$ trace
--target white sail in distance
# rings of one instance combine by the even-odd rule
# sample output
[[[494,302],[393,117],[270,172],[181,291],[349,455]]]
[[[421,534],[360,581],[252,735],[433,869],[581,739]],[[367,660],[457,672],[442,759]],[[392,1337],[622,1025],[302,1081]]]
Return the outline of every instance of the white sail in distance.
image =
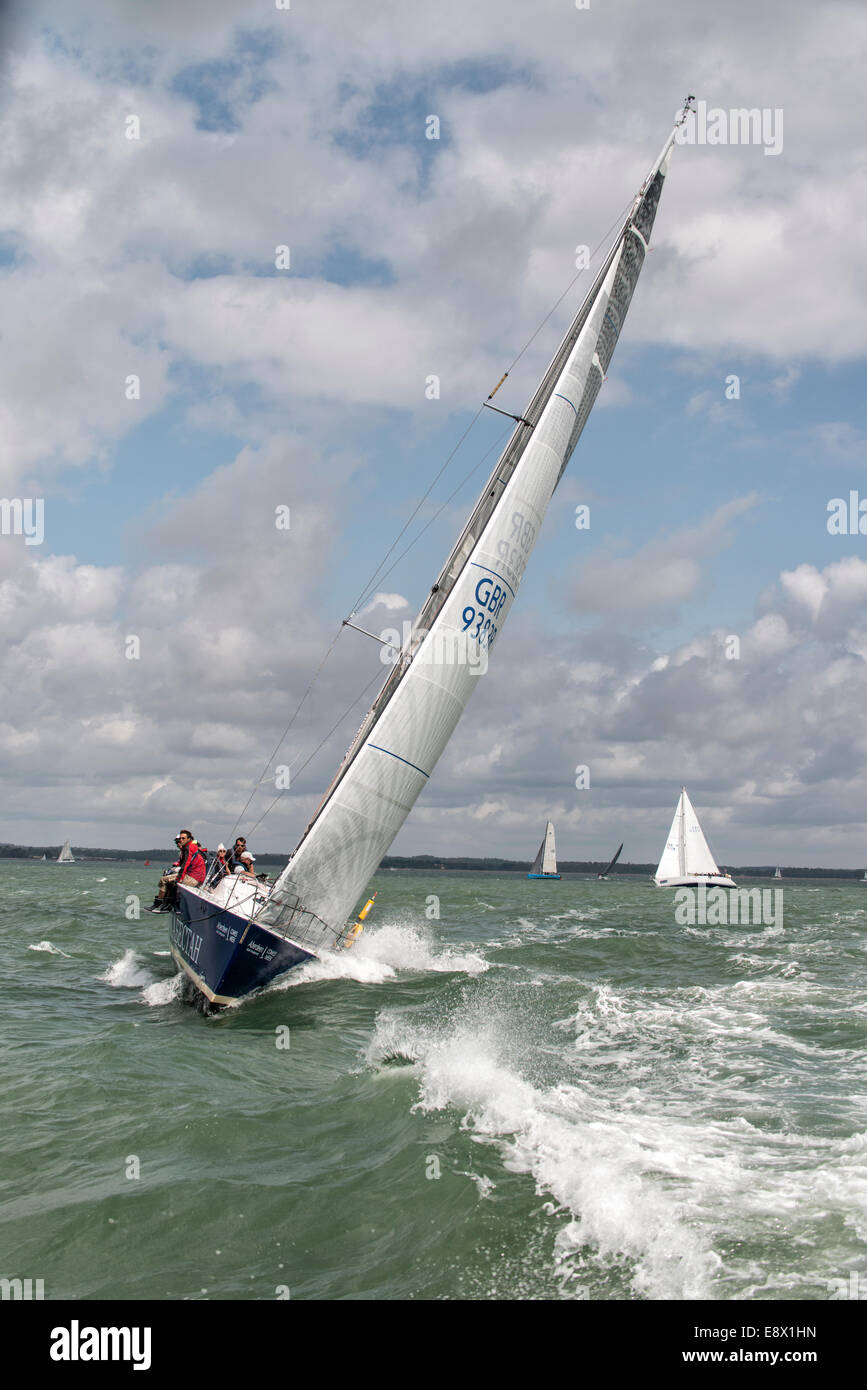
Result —
[[[557,874],[557,869],[555,836],[553,824],[549,821],[546,827],[546,833],[544,847],[544,852],[541,870],[543,874]]]
[[[64,843],[57,860],[58,863],[75,863],[71,850],[70,841],[67,839]]]
[[[655,877],[657,884],[683,883],[693,879],[716,879],[721,885],[734,886],[720,871],[709,847],[697,815],[686,790],[682,788],[666,844]]]
[[[556,875],[557,871],[555,836],[553,824],[547,821],[545,836],[530,871],[534,874]]]
[[[349,913],[398,832],[434,768],[480,678],[482,668],[509,613],[552,496],[573,451],[603,381],[645,257],[675,135],[675,128],[637,195],[586,298],[490,478],[414,626],[411,637],[362,724],[338,772],[274,888],[259,920],[311,945],[325,944],[343,930]]]

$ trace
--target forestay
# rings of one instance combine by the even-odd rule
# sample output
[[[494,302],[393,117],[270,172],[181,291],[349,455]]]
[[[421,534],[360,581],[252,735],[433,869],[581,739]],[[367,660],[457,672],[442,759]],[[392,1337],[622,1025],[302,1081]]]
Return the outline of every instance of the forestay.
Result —
[[[350,912],[428,780],[484,670],[517,593],[553,493],[573,451],[603,381],[642,266],[674,138],[673,132],[632,206],[592,288],[561,345],[502,456],[417,619],[411,638],[364,720],[336,776],[275,887],[259,920],[308,945],[327,944],[342,932]]]

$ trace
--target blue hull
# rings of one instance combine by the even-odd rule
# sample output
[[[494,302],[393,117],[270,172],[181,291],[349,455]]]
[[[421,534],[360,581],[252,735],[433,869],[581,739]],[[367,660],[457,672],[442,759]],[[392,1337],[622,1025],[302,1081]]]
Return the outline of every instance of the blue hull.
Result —
[[[553,874],[542,874],[528,873],[527,878],[534,880],[558,880],[562,877],[559,873]]]
[[[224,1005],[244,997],[295,966],[316,958],[313,953],[250,921],[247,916],[219,906],[187,889],[178,887],[178,910],[173,913],[170,937],[171,952],[176,963],[211,1004]]]

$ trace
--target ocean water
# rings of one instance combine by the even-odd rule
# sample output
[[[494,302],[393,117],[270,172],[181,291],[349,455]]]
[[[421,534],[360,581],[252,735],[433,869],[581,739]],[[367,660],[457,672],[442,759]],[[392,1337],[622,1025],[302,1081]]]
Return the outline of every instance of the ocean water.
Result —
[[[207,1019],[180,1000],[163,917],[124,918],[128,893],[149,901],[158,874],[137,864],[61,865],[0,860],[5,987],[2,1011],[0,1276],[43,1279],[46,1299],[378,1299],[663,1300],[826,1299],[855,1272],[867,1292],[867,884],[784,881],[782,925],[692,928],[675,922],[673,895],[640,880],[532,882],[512,874],[380,872],[376,906],[358,946],[338,959],[301,968],[239,1006]]]

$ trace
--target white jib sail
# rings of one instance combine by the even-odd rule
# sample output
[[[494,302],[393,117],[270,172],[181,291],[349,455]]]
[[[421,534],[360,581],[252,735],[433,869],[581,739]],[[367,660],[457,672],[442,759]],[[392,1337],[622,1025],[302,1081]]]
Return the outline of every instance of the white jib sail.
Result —
[[[684,787],[681,792],[668,838],[656,874],[657,881],[701,875],[719,876],[719,870],[711,852],[694,808]]]
[[[541,871],[544,874],[557,874],[557,869],[555,838],[553,823],[547,822]]]
[[[465,533],[464,547],[448,570],[449,591],[426,633],[418,627],[404,656],[405,670],[383,708],[372,707],[335,781],[276,884],[259,920],[315,946],[342,932],[347,917],[428,780],[485,668],[491,649],[509,613],[554,490],[574,448],[603,378],[644,259],[673,139],[673,134],[638,196],[615,245],[579,333],[554,380],[529,439],[480,531]],[[499,464],[490,483],[503,485]]]

